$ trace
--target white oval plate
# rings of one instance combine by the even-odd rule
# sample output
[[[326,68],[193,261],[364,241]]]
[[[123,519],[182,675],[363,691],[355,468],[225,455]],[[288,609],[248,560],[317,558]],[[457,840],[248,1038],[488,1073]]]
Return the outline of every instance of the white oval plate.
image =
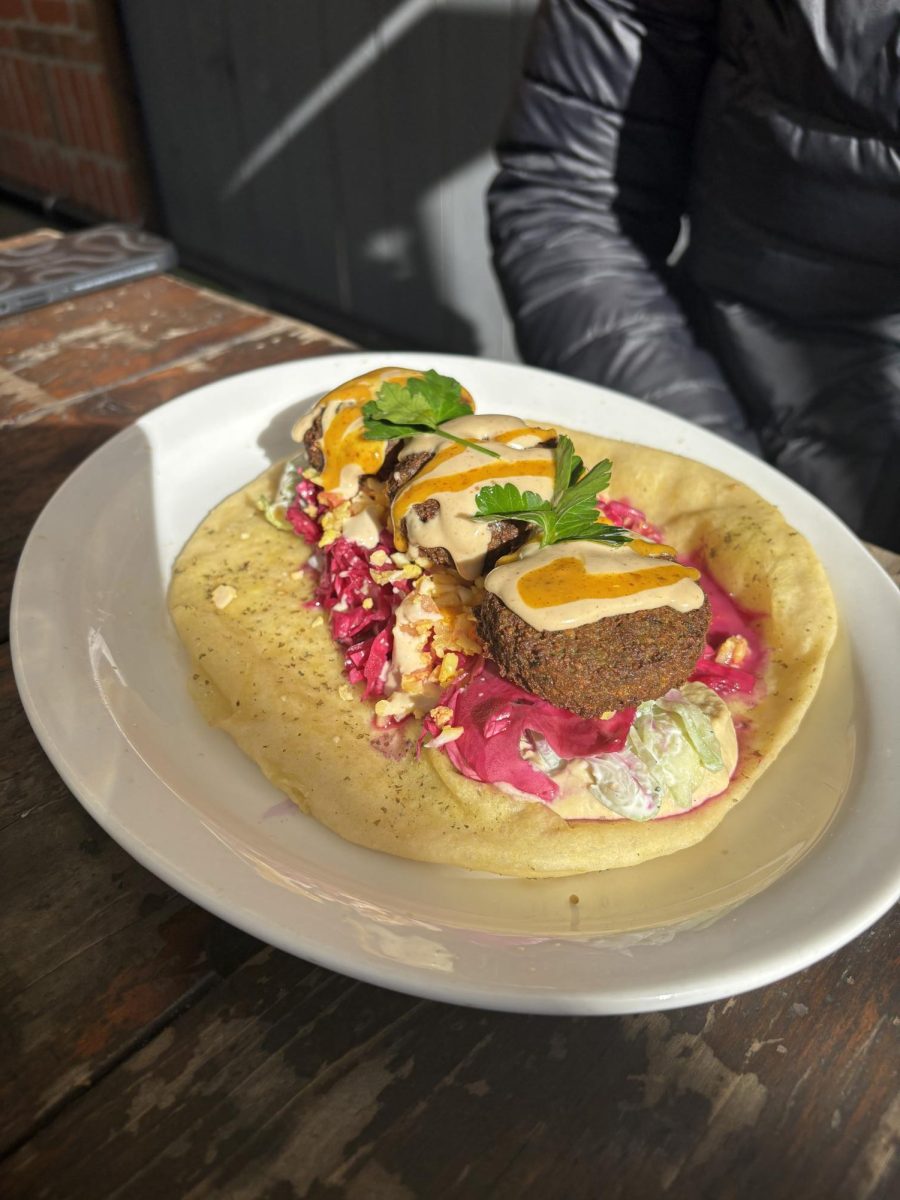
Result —
[[[619,394],[534,369],[443,354],[337,355],[266,368],[202,387],[151,413],[98,450],[63,485],[38,519],[21,558],[13,599],[11,639],[16,676],[26,711],[42,744],[67,784],[92,816],[139,861],[197,903],[272,944],[352,976],[422,996],[491,1008],[552,1013],[627,1013],[710,1001],[776,980],[841,946],[876,920],[900,894],[900,810],[890,754],[897,730],[900,593],[863,547],[825,507],[771,468],[707,432]],[[480,411],[511,412],[686,454],[751,484],[810,539],[831,575],[843,629],[819,693],[797,736],[734,813],[701,846],[636,868],[562,880],[508,880],[400,860],[345,843],[292,808],[223,734],[207,728],[186,697],[186,660],[168,619],[164,597],[173,558],[208,509],[290,450],[289,429],[299,410],[342,380],[389,362],[434,369],[458,377],[475,395]]]

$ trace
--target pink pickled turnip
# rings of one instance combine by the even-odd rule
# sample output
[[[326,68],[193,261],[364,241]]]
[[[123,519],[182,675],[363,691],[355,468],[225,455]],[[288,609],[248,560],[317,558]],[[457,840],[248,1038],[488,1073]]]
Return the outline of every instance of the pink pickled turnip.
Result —
[[[623,709],[608,720],[582,718],[533,695],[501,678],[490,665],[486,665],[463,685],[456,684],[441,698],[440,704],[453,712],[451,725],[463,727],[463,735],[441,747],[455,768],[466,777],[488,783],[504,783],[551,804],[558,793],[558,785],[522,758],[520,742],[527,732],[541,735],[560,758],[573,759],[618,751],[624,744],[635,713],[633,708]],[[428,717],[425,728],[433,737],[440,733],[437,725]]]

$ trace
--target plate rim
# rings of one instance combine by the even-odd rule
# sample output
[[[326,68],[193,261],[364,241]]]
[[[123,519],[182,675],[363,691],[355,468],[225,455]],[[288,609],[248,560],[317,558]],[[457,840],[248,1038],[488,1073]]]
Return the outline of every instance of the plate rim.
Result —
[[[427,998],[510,1011],[607,1015],[651,1011],[714,1000],[776,981],[815,962],[853,939],[880,918],[900,896],[900,858],[874,893],[870,877],[867,903],[858,903],[839,922],[831,921],[817,936],[807,935],[801,952],[796,945],[745,965],[707,979],[666,992],[643,993],[638,986],[615,993],[581,988],[540,993],[520,987],[504,989],[493,984],[482,987],[396,962],[390,965],[341,952],[328,944],[290,936],[259,913],[236,911],[228,896],[175,862],[169,855],[139,837],[95,796],[86,796],[33,697],[24,656],[20,610],[23,584],[40,529],[52,516],[53,506],[65,502],[67,493],[102,465],[106,455],[117,455],[128,441],[171,414],[175,406],[203,405],[218,391],[246,384],[272,373],[319,375],[330,362],[346,367],[345,375],[397,361],[434,364],[453,363],[540,374],[558,386],[593,386],[532,367],[465,356],[402,351],[362,352],[318,356],[260,368],[202,385],[152,410],[121,430],[79,464],[49,500],[29,533],[15,578],[10,611],[10,641],[14,675],[27,716],[51,762],[73,795],[99,824],[141,864],[189,899],[264,941],[355,978]],[[893,593],[897,590],[889,575],[833,513],[773,468],[738,448],[679,418],[610,389],[596,389],[607,398],[648,410],[656,421],[673,422],[692,438],[709,439],[750,463],[789,492],[794,491],[820,511],[816,515],[851,539]],[[759,895],[772,896],[803,864],[811,851]],[[254,886],[278,887],[254,875]],[[566,937],[566,944],[584,945],[586,939]],[[755,895],[739,906],[738,912],[754,904]],[[228,863],[241,862],[233,854]]]

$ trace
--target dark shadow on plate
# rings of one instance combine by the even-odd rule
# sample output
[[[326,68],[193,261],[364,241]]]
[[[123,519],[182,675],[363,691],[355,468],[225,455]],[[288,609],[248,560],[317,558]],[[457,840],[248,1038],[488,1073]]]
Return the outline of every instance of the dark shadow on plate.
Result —
[[[270,463],[275,463],[292,456],[297,452],[298,447],[291,437],[291,431],[295,422],[325,394],[322,390],[309,393],[306,397],[300,398],[273,418],[257,438],[257,445],[262,449]]]

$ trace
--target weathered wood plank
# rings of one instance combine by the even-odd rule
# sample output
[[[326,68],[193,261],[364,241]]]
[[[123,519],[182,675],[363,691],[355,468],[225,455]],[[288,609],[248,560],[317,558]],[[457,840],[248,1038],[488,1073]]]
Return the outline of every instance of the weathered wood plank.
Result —
[[[74,425],[71,421],[46,417],[34,424],[0,430],[0,461],[0,508],[5,516],[0,526],[0,618],[4,635],[8,625],[9,605],[15,567],[28,533],[44,505],[56,489],[85,457],[116,431],[118,427],[95,424]]]
[[[30,1142],[11,1163],[5,1185],[38,1196],[93,1196],[97,1185],[98,1150],[104,1158],[104,1195],[185,1195],[204,1180],[229,1141],[239,1158],[253,1157],[246,1145],[248,1114],[261,1131],[313,1080],[335,1072],[336,1064],[359,1064],[398,1022],[406,1022],[417,1009],[416,1002],[378,989],[366,988],[270,950],[260,953],[219,992],[211,1005],[197,1004],[176,1027],[161,1034],[115,1075],[125,1084],[125,1096],[115,1094],[116,1089],[93,1089],[97,1100],[72,1123],[63,1113],[54,1124],[54,1137]],[[86,1140],[78,1125],[92,1131]],[[205,1144],[199,1154],[197,1137]]]
[[[194,1197],[407,1196],[714,1197],[891,1196],[900,1176],[900,1163],[893,1156],[900,1063],[896,984],[882,964],[896,945],[899,918],[894,913],[844,951],[787,982],[722,1004],[624,1019],[559,1019],[485,1013],[407,999],[310,968],[274,951],[262,952],[73,1104],[8,1162],[0,1180],[32,1197],[93,1197],[102,1179],[105,1196],[140,1200],[170,1195]]]
[[[17,1143],[148,1037],[179,1009],[249,954],[254,943],[175,894],[118,848],[74,801],[37,744],[18,703],[5,647],[2,665],[0,779],[0,981],[0,1149]],[[347,344],[316,329],[162,276],[13,318],[0,325],[0,351],[8,367],[0,380],[15,392],[2,438],[5,469],[0,473],[0,501],[5,517],[0,534],[0,605],[4,628],[14,565],[32,523],[55,489],[91,451],[141,414],[192,388],[247,369],[344,348]]]
[[[0,649],[0,861],[0,1127],[0,1153],[20,1141],[67,1100],[86,1087],[158,1029],[169,1016],[251,953],[256,943],[177,895],[143,868],[106,836],[72,797],[39,746],[16,699],[6,646]],[[210,953],[211,937],[219,948]]]
[[[31,396],[6,395],[0,417],[3,424],[19,424],[38,418],[51,408],[173,364],[263,327],[272,318],[264,311],[188,285],[168,276],[157,277],[104,290],[4,320],[0,325],[0,364],[7,373],[41,390],[51,401],[44,409],[36,406]]]
[[[43,411],[34,408],[31,419],[8,426],[2,432],[2,457],[9,467],[0,472],[0,510],[5,514],[0,530],[0,618],[6,630],[13,573],[24,542],[40,511],[58,487],[84,458],[125,425],[161,404],[196,387],[256,367],[348,349],[347,343],[312,327],[283,318],[271,317],[242,335],[211,343],[202,352],[153,372],[132,378],[127,376],[127,355],[122,355],[117,368],[125,378],[114,386],[97,388],[69,402]]]
[[[123,426],[185,392],[233,375],[267,366],[351,350],[349,343],[315,328],[274,316],[267,324],[231,342],[215,346],[200,355],[110,389],[104,389],[80,402],[75,411],[59,419],[79,421],[107,421],[117,426]]]

